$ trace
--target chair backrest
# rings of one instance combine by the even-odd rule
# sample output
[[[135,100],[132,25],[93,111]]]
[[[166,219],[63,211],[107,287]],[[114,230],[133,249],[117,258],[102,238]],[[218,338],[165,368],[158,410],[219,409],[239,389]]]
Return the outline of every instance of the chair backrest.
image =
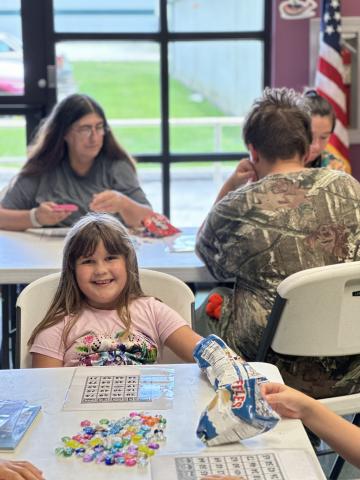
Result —
[[[263,362],[270,347],[277,353],[301,356],[336,356],[360,354],[360,330],[359,326],[360,306],[360,261],[314,268],[298,272],[290,276],[281,282],[277,289],[277,296],[256,359]]]
[[[44,317],[48,309],[56,291],[59,281],[60,273],[57,273],[45,276],[29,284],[20,294],[17,300],[16,306],[17,314],[17,335],[16,358],[16,367],[24,368],[31,367],[31,355],[28,350],[27,342],[34,328]],[[192,322],[194,307],[194,295],[190,288],[183,282],[177,278],[167,274],[147,269],[140,269],[140,281],[142,289],[146,295],[153,296],[159,299],[172,308],[177,312],[192,326]],[[160,360],[161,363],[180,363],[183,361],[166,347]]]
[[[308,269],[291,275],[280,283],[277,289],[277,296],[261,341],[256,360],[261,361],[265,360],[270,347],[276,352],[287,355],[302,356],[336,356],[360,354],[360,330],[359,326],[360,300],[360,262],[352,262]],[[319,400],[339,415],[344,415],[356,413],[354,420],[359,422],[360,393]],[[343,459],[337,456],[329,477],[337,479],[342,468]]]

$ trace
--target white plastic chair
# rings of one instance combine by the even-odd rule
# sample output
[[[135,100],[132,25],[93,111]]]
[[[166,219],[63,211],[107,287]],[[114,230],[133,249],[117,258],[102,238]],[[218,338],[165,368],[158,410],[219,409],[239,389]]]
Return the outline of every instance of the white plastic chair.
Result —
[[[299,356],[328,356],[326,357],[360,354],[360,330],[359,325],[360,303],[360,261],[314,268],[298,272],[290,276],[281,282],[277,289],[277,295],[256,357],[256,361],[266,361],[266,357],[270,348],[280,354]],[[360,412],[360,393],[319,400],[339,415],[355,414]],[[340,459],[334,467],[331,478],[337,478],[344,460]],[[358,423],[360,417],[356,415],[353,423]]]
[[[29,284],[20,294],[16,302],[17,320],[16,361],[16,368],[26,368],[31,367],[31,355],[28,349],[27,342],[34,328],[44,317],[48,309],[56,291],[59,281],[60,273],[57,273],[45,276]],[[153,296],[159,299],[172,308],[177,312],[192,326],[192,321],[194,306],[194,296],[192,291],[184,282],[173,276],[163,273],[146,269],[140,269],[140,281],[142,289],[146,295]],[[163,354],[160,360],[161,363],[182,363],[182,360],[165,347]]]

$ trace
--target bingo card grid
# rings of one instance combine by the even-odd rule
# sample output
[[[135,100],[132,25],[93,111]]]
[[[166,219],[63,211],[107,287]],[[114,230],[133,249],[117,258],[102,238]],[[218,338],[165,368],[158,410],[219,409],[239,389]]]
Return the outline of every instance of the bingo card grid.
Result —
[[[135,402],[139,401],[144,402],[151,402],[153,398],[151,389],[147,388],[145,392],[141,387],[146,383],[148,387],[152,385],[152,376],[127,375],[125,376],[87,376],[81,401],[82,404],[112,402],[120,403]],[[153,380],[157,380],[155,376]]]
[[[178,480],[198,480],[203,476],[212,474],[233,475],[243,475],[248,480],[285,480],[275,454],[269,453],[264,454],[246,454],[226,456],[181,457],[175,458],[176,469]]]

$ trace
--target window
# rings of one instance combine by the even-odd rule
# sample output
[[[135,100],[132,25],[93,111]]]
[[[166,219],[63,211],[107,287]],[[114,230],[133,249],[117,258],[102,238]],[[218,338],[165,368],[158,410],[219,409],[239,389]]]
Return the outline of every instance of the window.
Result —
[[[21,0],[23,27],[28,30],[30,21],[44,22],[36,31],[37,36],[44,30],[44,39],[36,45],[30,36],[23,39],[29,55],[39,47],[44,51],[32,61],[38,66],[39,75],[31,82],[25,81],[25,88],[35,88],[43,116],[50,111],[56,100],[76,91],[91,95],[102,105],[120,143],[137,158],[140,180],[155,210],[161,210],[181,226],[198,224],[207,212],[223,179],[245,153],[241,132],[244,116],[255,98],[259,96],[265,85],[270,84],[269,73],[270,31],[270,3],[263,0],[166,0],[67,0]],[[46,58],[47,64],[40,65],[40,58]],[[182,210],[193,213],[184,216]],[[8,0],[8,5],[13,5],[14,0]]]
[[[23,56],[21,37],[21,23],[20,0],[2,2],[0,6],[0,95],[22,95],[24,92],[24,79]]]

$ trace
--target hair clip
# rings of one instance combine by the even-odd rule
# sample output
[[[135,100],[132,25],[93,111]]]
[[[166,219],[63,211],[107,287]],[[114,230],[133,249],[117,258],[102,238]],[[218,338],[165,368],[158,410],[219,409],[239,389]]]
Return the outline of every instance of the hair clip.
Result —
[[[306,97],[313,98],[319,97],[319,95],[315,89],[313,89],[306,91],[305,94]]]

